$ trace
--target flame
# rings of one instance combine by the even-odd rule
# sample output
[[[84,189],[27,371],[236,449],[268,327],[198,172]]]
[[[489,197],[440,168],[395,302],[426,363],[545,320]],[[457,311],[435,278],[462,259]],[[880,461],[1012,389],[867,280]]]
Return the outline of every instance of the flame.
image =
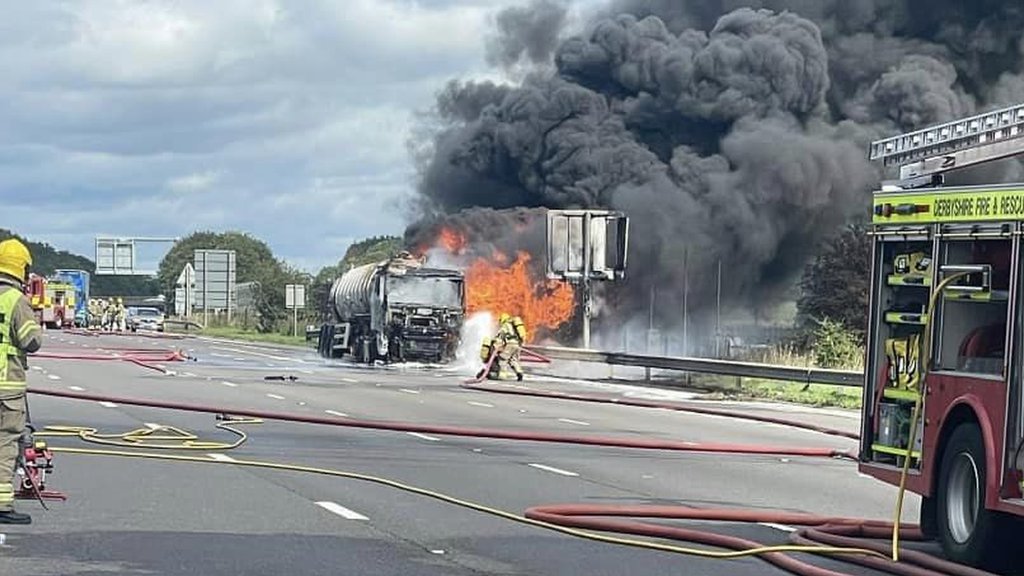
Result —
[[[533,281],[528,267],[531,257],[527,252],[518,252],[514,262],[507,264],[508,259],[504,254],[496,253],[492,262],[481,258],[472,263],[466,273],[467,313],[488,312],[495,316],[504,312],[521,317],[526,325],[529,341],[533,341],[539,329],[556,329],[572,317],[574,309],[574,292],[571,285],[553,280]]]
[[[532,259],[528,252],[518,251],[513,261],[509,255],[493,248],[488,256],[479,256],[481,246],[469,251],[470,242],[464,232],[443,226],[438,232],[433,245],[456,257],[465,264],[467,314],[486,312],[496,319],[503,311],[522,318],[526,325],[529,341],[534,341],[538,334],[556,329],[572,318],[574,312],[575,296],[573,287],[568,283],[543,279],[534,279],[529,266]]]
[[[457,255],[463,253],[467,244],[465,235],[459,231],[448,228],[442,228],[435,244],[445,249],[448,253]]]

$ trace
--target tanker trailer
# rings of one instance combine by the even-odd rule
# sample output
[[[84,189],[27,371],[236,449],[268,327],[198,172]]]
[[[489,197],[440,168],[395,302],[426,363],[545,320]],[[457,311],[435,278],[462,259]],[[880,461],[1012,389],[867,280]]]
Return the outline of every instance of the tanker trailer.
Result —
[[[351,269],[334,282],[328,296],[329,320],[319,328],[318,352],[323,357],[338,358],[347,354],[363,363],[418,361],[446,363],[454,359],[465,314],[465,291],[463,273],[457,270],[425,267],[421,261],[403,253],[392,259]]]

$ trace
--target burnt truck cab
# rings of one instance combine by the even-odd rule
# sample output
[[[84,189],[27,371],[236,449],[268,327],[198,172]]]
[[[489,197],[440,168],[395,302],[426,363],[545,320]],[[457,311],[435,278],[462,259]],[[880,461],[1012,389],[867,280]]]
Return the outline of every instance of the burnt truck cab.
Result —
[[[411,361],[443,362],[454,357],[458,344],[465,312],[465,289],[463,273],[453,270],[430,268],[407,268],[382,276],[379,289],[381,306],[373,309],[378,310],[379,324],[371,320],[372,327],[381,336],[377,346],[378,350],[387,350],[389,359],[400,362]]]

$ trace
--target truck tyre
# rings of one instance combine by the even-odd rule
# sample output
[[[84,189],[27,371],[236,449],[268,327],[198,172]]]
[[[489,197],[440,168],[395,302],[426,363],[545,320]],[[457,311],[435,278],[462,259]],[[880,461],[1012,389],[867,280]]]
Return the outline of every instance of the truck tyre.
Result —
[[[985,492],[987,473],[984,442],[979,427],[973,423],[966,423],[956,426],[943,451],[936,494],[938,538],[946,555],[953,561],[981,568],[998,570],[1003,564],[1007,533],[1005,518],[997,512],[985,509]]]
[[[938,534],[937,517],[937,497],[934,493],[931,497],[922,497],[920,511],[919,527],[923,535],[927,539],[932,540],[936,539]]]

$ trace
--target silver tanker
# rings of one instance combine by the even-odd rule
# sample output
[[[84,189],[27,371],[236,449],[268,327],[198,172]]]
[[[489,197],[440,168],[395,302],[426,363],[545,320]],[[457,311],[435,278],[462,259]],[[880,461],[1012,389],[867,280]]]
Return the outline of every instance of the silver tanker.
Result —
[[[351,269],[333,283],[329,295],[330,318],[319,328],[318,351],[322,356],[336,358],[348,354],[362,362],[371,363],[377,360],[389,362],[418,361],[446,363],[454,359],[465,314],[465,285],[463,273],[457,270],[426,267],[423,261],[404,252],[392,259]]]

